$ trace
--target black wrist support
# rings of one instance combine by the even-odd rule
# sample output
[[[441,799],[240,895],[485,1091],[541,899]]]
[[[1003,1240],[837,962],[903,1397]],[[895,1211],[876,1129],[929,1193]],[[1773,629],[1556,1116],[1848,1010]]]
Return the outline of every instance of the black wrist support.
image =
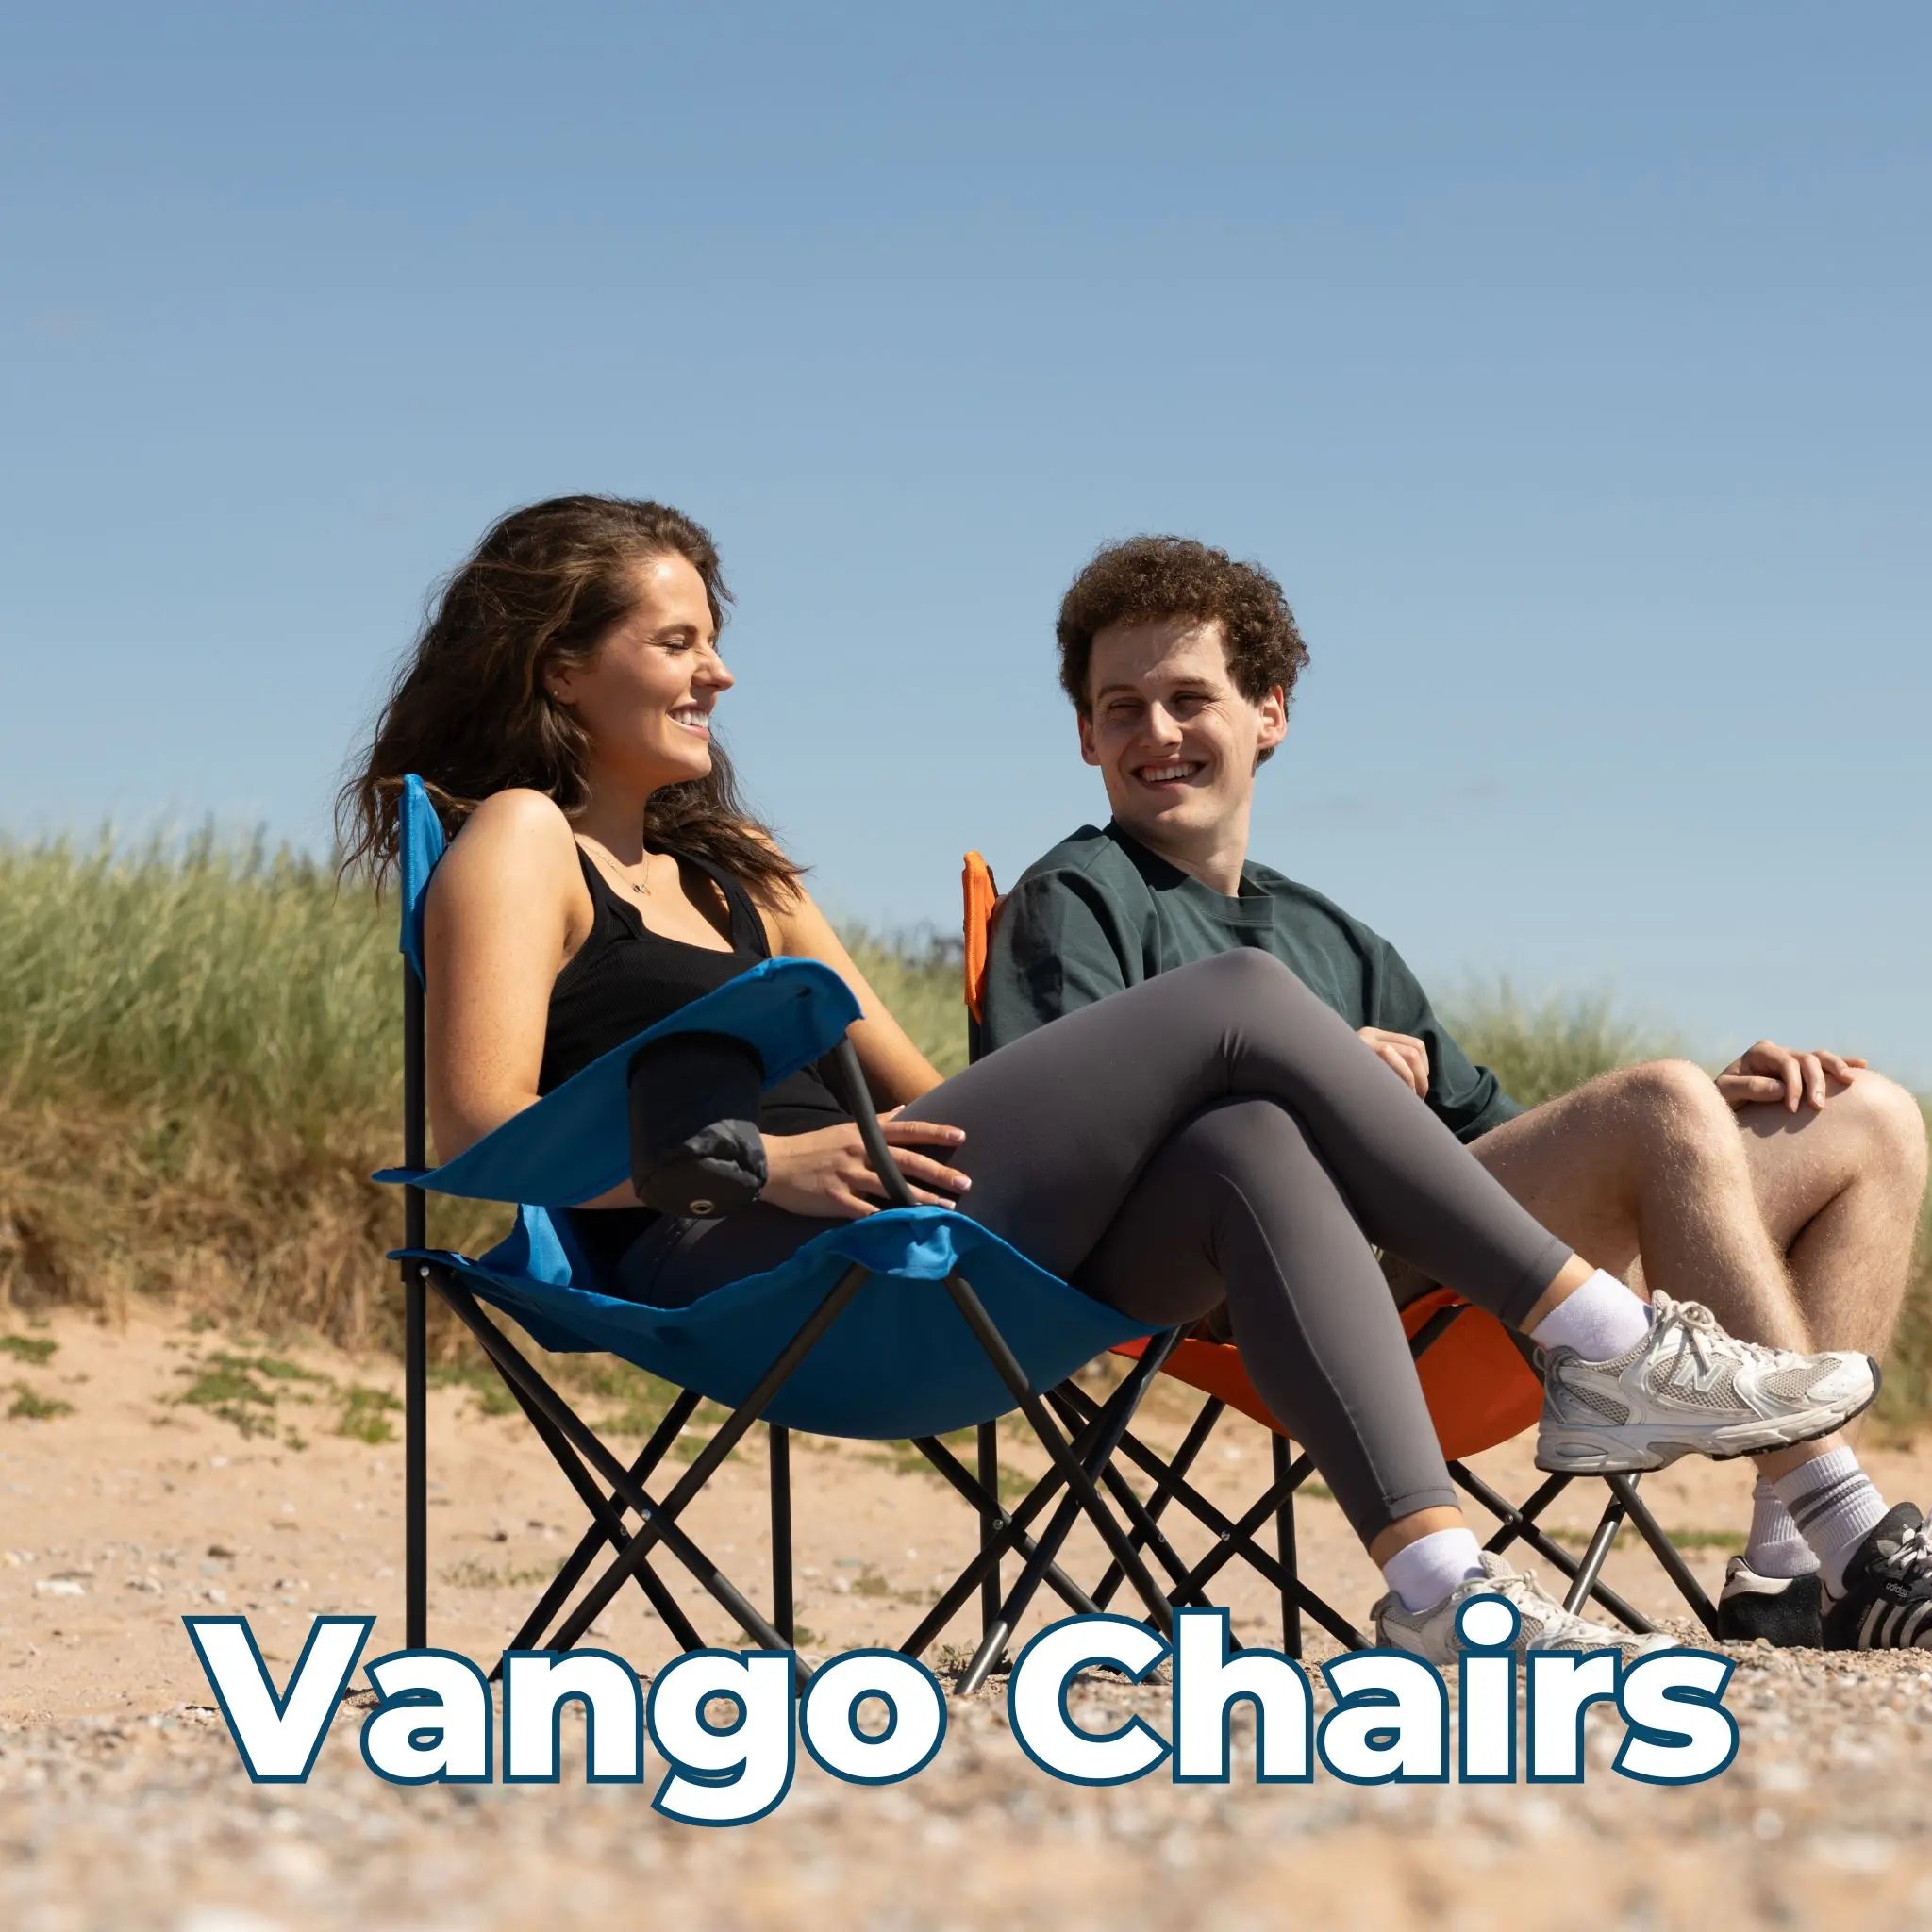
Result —
[[[721,1034],[681,1033],[649,1043],[633,1057],[627,1075],[632,1180],[644,1205],[676,1216],[706,1217],[732,1212],[755,1200],[768,1177],[766,1156],[758,1124],[765,1071],[757,1051],[741,1041]]]

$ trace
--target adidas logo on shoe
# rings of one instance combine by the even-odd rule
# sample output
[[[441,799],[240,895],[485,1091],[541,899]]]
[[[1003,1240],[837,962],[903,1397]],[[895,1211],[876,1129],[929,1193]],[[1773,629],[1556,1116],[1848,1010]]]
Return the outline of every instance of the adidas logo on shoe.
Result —
[[[1914,1505],[1905,1502],[1894,1507],[1867,1537],[1846,1567],[1842,1591],[1828,1600],[1823,1622],[1825,1647],[1837,1649],[1870,1649],[1932,1646],[1932,1530]]]

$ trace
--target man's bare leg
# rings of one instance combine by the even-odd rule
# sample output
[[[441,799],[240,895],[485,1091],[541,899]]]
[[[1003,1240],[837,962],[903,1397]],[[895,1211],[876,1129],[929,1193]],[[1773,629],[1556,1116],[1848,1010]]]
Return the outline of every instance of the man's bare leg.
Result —
[[[1881,1074],[1863,1070],[1849,1086],[1831,1082],[1825,1108],[1790,1113],[1778,1107],[1752,1104],[1736,1115],[1758,1211],[1771,1239],[1784,1253],[1798,1306],[1816,1348],[1856,1349],[1883,1360],[1889,1351],[1907,1285],[1913,1243],[1928,1170],[1925,1121],[1914,1096]]]
[[[1926,1125],[1915,1097],[1883,1075],[1865,1070],[1849,1085],[1832,1082],[1823,1109],[1752,1105],[1734,1113],[1701,1069],[1688,1062],[1661,1061],[1610,1073],[1485,1135],[1472,1150],[1522,1204],[1586,1257],[1611,1272],[1657,1284],[1674,1296],[1705,1301],[1735,1334],[1789,1347],[1856,1349],[1883,1359],[1901,1309],[1927,1170]]]
[[[1474,1154],[1539,1221],[1593,1264],[1627,1277],[1641,1260],[1644,1281],[1676,1298],[1706,1303],[1727,1329],[1742,1338],[1801,1351],[1815,1348],[1780,1246],[1768,1231],[1737,1120],[1707,1074],[1690,1062],[1665,1060],[1607,1074],[1495,1129],[1474,1143]]]
[[[1584,1256],[1634,1280],[1643,1275],[1673,1295],[1706,1301],[1734,1333],[1788,1346],[1849,1347],[1882,1356],[1902,1303],[1925,1167],[1925,1132],[1916,1103],[1892,1082],[1864,1071],[1851,1084],[1833,1083],[1824,1110],[1752,1106],[1736,1114],[1702,1071],[1685,1062],[1658,1062],[1608,1074],[1494,1131],[1474,1150],[1513,1194]],[[1816,1562],[1770,1483],[1839,1448],[1837,1437],[1760,1463],[1747,1558],[1778,1576],[1801,1574]],[[1820,1479],[1843,1458],[1815,1463]]]

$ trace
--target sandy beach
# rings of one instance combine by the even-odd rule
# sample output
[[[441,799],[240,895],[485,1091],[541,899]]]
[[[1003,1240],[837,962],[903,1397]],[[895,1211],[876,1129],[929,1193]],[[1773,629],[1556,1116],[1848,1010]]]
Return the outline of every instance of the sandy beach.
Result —
[[[368,1657],[401,1643],[401,1466],[394,1365],[319,1348],[285,1349],[145,1315],[117,1328],[73,1316],[13,1330],[8,1371],[15,1414],[0,1424],[0,1919],[27,1932],[111,1925],[171,1932],[305,1932],[318,1927],[508,1928],[567,1901],[571,1919],[635,1923],[667,1910],[688,1927],[784,1926],[829,1917],[863,1927],[1271,1925],[1320,1917],[1363,1925],[1543,1924],[1587,1896],[1592,1924],[1922,1923],[1932,1914],[1932,1880],[1923,1876],[1932,1659],[1742,1651],[1727,1700],[1743,1731],[1738,1762],[1707,1785],[1659,1790],[1611,1774],[1618,1727],[1592,1722],[1583,1786],[1352,1788],[1321,1773],[1304,1788],[1255,1784],[1251,1725],[1237,1717],[1232,1785],[1179,1788],[1163,1772],[1110,1790],[1062,1785],[1026,1761],[1007,1725],[1003,1677],[951,1709],[946,1744],[924,1774],[885,1790],[844,1786],[807,1761],[780,1808],[753,1826],[708,1832],[654,1814],[650,1790],[583,1783],[580,1723],[565,1721],[566,1774],[557,1787],[389,1788],[363,1768],[355,1737],[374,1695],[350,1693],[306,1786],[250,1785],[180,1623],[189,1613],[245,1613],[280,1677],[320,1611],[375,1613]],[[896,1445],[800,1442],[795,1459],[800,1646],[814,1656],[899,1641],[973,1547],[973,1524],[955,1497]],[[575,1500],[515,1416],[486,1413],[482,1385],[456,1380],[434,1391],[431,1641],[490,1663],[575,1536]],[[1742,1469],[1688,1463],[1645,1485],[1712,1589],[1742,1519]],[[762,1596],[767,1489],[761,1444],[737,1456],[690,1522],[700,1541]],[[1307,1570],[1359,1622],[1377,1582],[1327,1501],[1302,1510]],[[1269,1450],[1258,1429],[1225,1424],[1201,1474],[1217,1502],[1240,1507],[1265,1478]],[[664,1628],[636,1591],[624,1593],[592,1634],[647,1675],[673,1654]],[[1663,1578],[1627,1535],[1607,1574],[1646,1612],[1671,1611]],[[1265,1641],[1274,1613],[1269,1588],[1236,1565],[1224,1574],[1238,1630]],[[1163,1712],[1165,1690],[1087,1678],[1074,1711]],[[1891,1492],[1924,1494],[1928,1459],[1899,1442],[1867,1446]],[[1192,1405],[1164,1388],[1146,1413],[1150,1440],[1175,1442]],[[738,1641],[694,1584],[666,1573],[710,1641]],[[1522,1442],[1482,1458],[1485,1474],[1520,1494],[1529,1464]],[[974,1635],[968,1613],[947,1632],[934,1659],[945,1677]],[[585,1407],[620,1430],[629,1417],[588,1396]],[[1091,1576],[1098,1553],[1076,1545],[1069,1568]]]

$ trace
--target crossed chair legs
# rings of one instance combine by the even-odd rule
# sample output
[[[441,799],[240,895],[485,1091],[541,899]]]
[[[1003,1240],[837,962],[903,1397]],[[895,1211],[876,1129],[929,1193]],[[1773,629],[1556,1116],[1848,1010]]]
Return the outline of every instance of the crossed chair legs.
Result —
[[[1177,1344],[1178,1332],[1157,1337],[1105,1401],[1069,1381],[1042,1396],[1033,1390],[969,1284],[955,1275],[948,1291],[1049,1456],[1050,1469],[1009,1511],[1000,1500],[994,1424],[980,1426],[975,1474],[936,1437],[915,1439],[914,1446],[978,1515],[981,1546],[900,1647],[919,1657],[976,1591],[982,1639],[958,1684],[958,1695],[971,1694],[999,1664],[1012,1635],[1042,1583],[1076,1614],[1099,1613],[1130,1582],[1150,1624],[1167,1635],[1173,1607],[1208,1603],[1208,1586],[1238,1556],[1277,1590],[1285,1653],[1300,1657],[1304,1615],[1351,1649],[1365,1638],[1300,1577],[1293,1504],[1314,1465],[1274,1434],[1271,1484],[1238,1518],[1229,1518],[1189,1477],[1225,1407],[1209,1396],[1172,1457],[1155,1451],[1130,1427],[1144,1391]],[[458,1275],[432,1265],[421,1273],[471,1331],[584,1505],[591,1524],[508,1648],[572,1648],[627,1581],[635,1581],[682,1650],[702,1648],[703,1639],[649,1559],[661,1544],[756,1643],[772,1650],[794,1648],[789,1430],[769,1426],[773,1610],[768,1619],[677,1521],[866,1279],[855,1266],[833,1288],[661,1499],[646,1488],[700,1403],[695,1392],[681,1391],[633,1461],[622,1462],[486,1313]],[[1640,1633],[1654,1627],[1600,1576],[1623,1523],[1633,1524],[1695,1616],[1714,1633],[1715,1610],[1627,1474],[1606,1477],[1611,1494],[1580,1558],[1555,1543],[1540,1519],[1575,1477],[1553,1474],[1518,1507],[1460,1462],[1450,1463],[1453,1480],[1499,1523],[1485,1547],[1499,1552],[1521,1541],[1570,1580],[1569,1608],[1592,1601]],[[426,1531],[421,1376],[412,1374],[407,1500],[411,1646],[423,1646]],[[1083,1517],[1100,1533],[1112,1560],[1090,1594],[1057,1560]],[[1207,1556],[1189,1566],[1160,1525],[1176,1503],[1216,1540]],[[1419,1357],[1459,1310],[1441,1312],[1411,1342]],[[566,1615],[565,1607],[605,1550],[611,1559]],[[1011,1554],[1022,1562],[1017,1582],[1001,1596],[1003,1562]],[[1122,1473],[1123,1459],[1152,1481],[1143,1499]],[[1058,1497],[1053,1515],[1037,1534],[1032,1527]],[[1273,1520],[1275,1550],[1258,1540]]]
[[[768,1619],[679,1524],[679,1518],[862,1285],[868,1271],[854,1266],[841,1276],[661,1499],[645,1488],[699,1403],[696,1393],[681,1392],[638,1456],[627,1465],[609,1449],[481,1307],[459,1275],[445,1268],[425,1264],[410,1288],[433,1287],[471,1331],[585,1506],[591,1523],[508,1647],[566,1649],[577,1642],[627,1580],[635,1580],[682,1649],[700,1648],[703,1641],[649,1559],[661,1544],[754,1641],[767,1649],[793,1648],[789,1430],[771,1427],[773,1615]],[[1172,1626],[1169,1602],[1098,1490],[1143,1391],[1179,1337],[1158,1337],[1110,1397],[1063,1434],[1066,1407],[1052,1408],[1033,1388],[970,1284],[957,1273],[945,1283],[956,1306],[1049,1457],[1052,1469],[1011,1513],[999,1501],[991,1424],[982,1427],[977,1476],[934,1437],[915,1444],[979,1515],[981,1548],[901,1648],[918,1657],[975,1591],[982,1600],[982,1641],[958,1687],[965,1695],[984,1681],[1042,1581],[1075,1610],[1091,1614],[1098,1607],[1055,1561],[1067,1535],[1083,1516],[1104,1539],[1117,1574],[1132,1584],[1151,1622],[1164,1633]],[[412,1306],[406,1426],[408,1642],[418,1648],[426,1641],[426,1458],[420,1315]],[[999,1596],[1002,1560],[1011,1552],[1023,1559],[1020,1579],[1003,1601]],[[568,1611],[564,1607],[605,1549],[611,1560]],[[1037,1540],[1027,1530],[1062,1489],[1067,1493]]]
[[[1238,1555],[1277,1589],[1281,1600],[1283,1649],[1291,1657],[1302,1655],[1301,1617],[1305,1613],[1349,1649],[1367,1641],[1333,1607],[1307,1589],[1299,1575],[1293,1512],[1296,1493],[1314,1473],[1312,1462],[1278,1434],[1272,1434],[1273,1479],[1240,1519],[1230,1519],[1189,1482],[1189,1473],[1226,1407],[1209,1396],[1173,1457],[1163,1457],[1129,1430],[1121,1436],[1119,1454],[1153,1480],[1145,1502],[1124,1498],[1125,1480],[1113,1466],[1103,1478],[1134,1524],[1132,1536],[1168,1572],[1174,1603],[1205,1602],[1205,1586]],[[1637,1529],[1693,1615],[1712,1636],[1717,1632],[1716,1609],[1638,1491],[1638,1475],[1602,1476],[1611,1492],[1580,1558],[1555,1542],[1539,1520],[1576,1476],[1550,1474],[1522,1506],[1514,1505],[1458,1460],[1447,1465],[1454,1482],[1499,1523],[1484,1548],[1500,1554],[1520,1540],[1571,1581],[1564,1604],[1574,1613],[1592,1601],[1641,1635],[1656,1626],[1601,1578],[1602,1568],[1625,1520]],[[1217,1540],[1208,1556],[1187,1569],[1158,1524],[1174,1502]],[[1464,1309],[1458,1306],[1441,1310],[1420,1328],[1409,1345],[1418,1360]],[[1070,1418],[1091,1410],[1091,1399],[1069,1384],[1053,1398]],[[1091,1594],[1103,1608],[1117,1591],[1123,1575],[1116,1565],[1105,1573]],[[1271,1554],[1256,1538],[1272,1516],[1275,1524],[1276,1550]]]

